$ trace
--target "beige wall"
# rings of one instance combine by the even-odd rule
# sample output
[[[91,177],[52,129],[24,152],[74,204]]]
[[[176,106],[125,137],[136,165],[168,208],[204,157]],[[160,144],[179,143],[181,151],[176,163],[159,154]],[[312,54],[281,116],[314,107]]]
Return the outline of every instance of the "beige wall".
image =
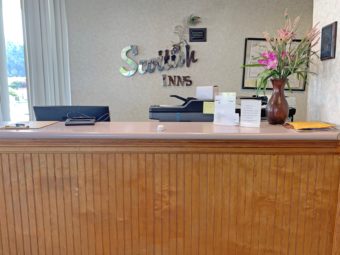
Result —
[[[283,21],[282,15],[285,8],[289,9],[291,16],[302,15],[301,31],[305,31],[311,26],[313,5],[312,0],[196,0],[142,0],[138,1],[114,0],[67,0],[70,48],[71,78],[73,104],[110,105],[112,119],[121,121],[144,120],[148,119],[148,109],[151,104],[178,104],[177,100],[168,98],[170,94],[178,94],[184,96],[194,96],[196,86],[203,85],[219,85],[221,91],[235,91],[240,95],[253,94],[253,91],[241,90],[243,54],[245,37],[262,37],[262,31],[272,31],[281,25]],[[162,87],[162,74],[157,73],[142,75],[137,74],[131,78],[126,78],[120,75],[118,71],[119,67],[124,64],[121,60],[120,55],[122,48],[131,44],[136,44],[139,48],[137,59],[148,59],[157,56],[157,50],[169,48],[177,39],[173,32],[175,26],[181,23],[183,18],[193,13],[202,17],[202,27],[207,27],[208,41],[204,43],[191,43],[192,49],[196,51],[198,62],[187,68],[172,70],[166,73],[176,75],[190,75],[193,81],[193,87]],[[293,92],[297,99],[297,115],[299,119],[305,118],[306,110],[306,92]]]
[[[318,75],[313,77],[310,84],[308,99],[308,118],[311,120],[318,120],[331,122],[340,125],[340,50],[340,36],[338,31],[337,42],[337,46],[336,58],[334,59],[323,61],[318,61],[314,68]],[[320,22],[320,27],[322,27],[336,21],[340,22],[340,4],[339,0],[314,0],[314,23]],[[320,49],[320,44],[315,48]]]

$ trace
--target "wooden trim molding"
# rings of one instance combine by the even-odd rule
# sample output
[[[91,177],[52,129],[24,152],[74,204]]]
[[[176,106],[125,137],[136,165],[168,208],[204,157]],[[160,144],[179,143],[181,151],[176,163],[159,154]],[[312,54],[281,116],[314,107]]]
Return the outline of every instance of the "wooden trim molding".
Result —
[[[207,152],[216,153],[218,152],[251,153],[255,152],[260,153],[283,153],[287,154],[304,153],[323,153],[340,154],[340,146],[338,141],[325,141],[283,140],[261,140],[263,141],[253,140],[167,140],[109,140],[111,139],[71,140],[47,139],[45,140],[0,140],[0,151],[25,150],[29,149],[36,151],[42,150],[43,151],[90,151],[124,151],[137,152],[141,151],[156,152]]]

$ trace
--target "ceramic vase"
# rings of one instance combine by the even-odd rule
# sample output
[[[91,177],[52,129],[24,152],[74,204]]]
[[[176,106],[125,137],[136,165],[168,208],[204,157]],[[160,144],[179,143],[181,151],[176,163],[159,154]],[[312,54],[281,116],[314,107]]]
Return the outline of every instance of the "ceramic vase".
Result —
[[[266,109],[266,113],[267,119],[269,124],[275,125],[280,124],[284,124],[288,116],[289,109],[287,100],[286,99],[284,94],[284,90],[287,80],[285,79],[273,79],[271,80],[273,88],[272,95],[269,101],[268,102]]]

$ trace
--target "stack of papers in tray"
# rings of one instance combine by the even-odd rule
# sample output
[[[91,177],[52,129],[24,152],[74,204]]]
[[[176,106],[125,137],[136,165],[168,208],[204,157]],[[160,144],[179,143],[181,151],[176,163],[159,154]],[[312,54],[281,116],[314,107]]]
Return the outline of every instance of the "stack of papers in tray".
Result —
[[[300,131],[307,130],[327,130],[334,129],[336,125],[324,122],[291,122],[284,125],[288,128],[289,128]]]

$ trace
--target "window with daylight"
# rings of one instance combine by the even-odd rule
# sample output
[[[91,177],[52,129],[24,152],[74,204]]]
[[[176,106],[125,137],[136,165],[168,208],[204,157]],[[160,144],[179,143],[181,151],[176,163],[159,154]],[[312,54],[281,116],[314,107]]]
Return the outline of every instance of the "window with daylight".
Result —
[[[29,120],[28,93],[26,78],[25,61],[22,15],[21,4],[20,0],[2,0],[3,10],[3,14],[4,34],[6,46],[7,65],[7,69],[10,109],[10,116],[12,121],[25,121]]]

